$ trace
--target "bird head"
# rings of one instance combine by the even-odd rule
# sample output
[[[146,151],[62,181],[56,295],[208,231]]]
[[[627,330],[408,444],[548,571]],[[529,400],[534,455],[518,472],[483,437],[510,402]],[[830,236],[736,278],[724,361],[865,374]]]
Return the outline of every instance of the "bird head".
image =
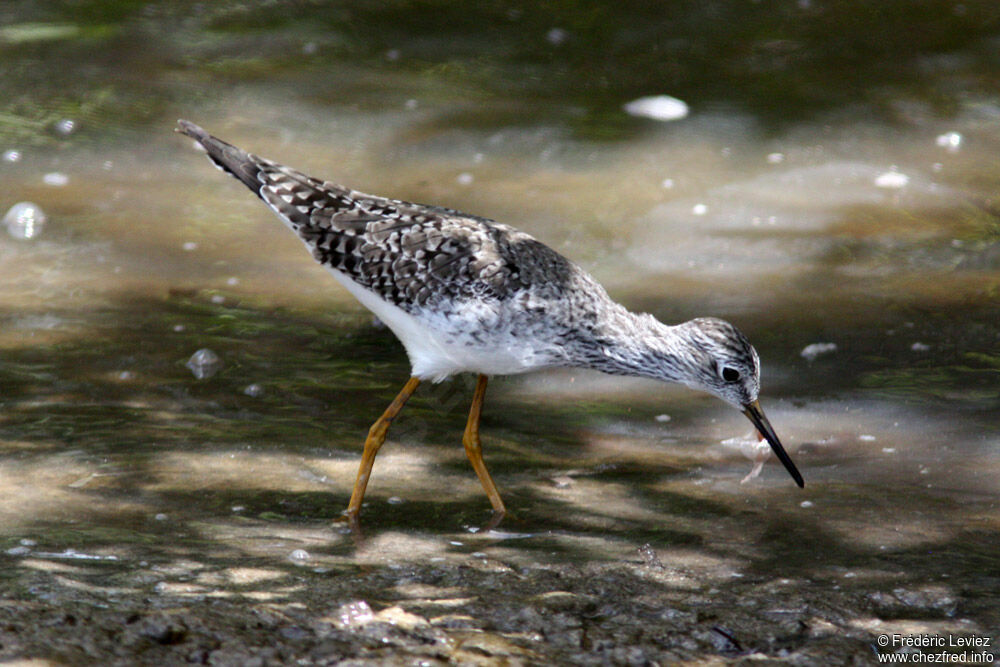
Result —
[[[743,334],[733,325],[723,320],[712,318],[698,318],[677,326],[677,332],[685,343],[686,354],[682,355],[686,360],[683,376],[679,379],[692,388],[707,392],[740,409],[770,445],[798,486],[803,487],[804,483],[801,475],[783,447],[760,406],[758,399],[759,390],[760,366],[758,354]]]

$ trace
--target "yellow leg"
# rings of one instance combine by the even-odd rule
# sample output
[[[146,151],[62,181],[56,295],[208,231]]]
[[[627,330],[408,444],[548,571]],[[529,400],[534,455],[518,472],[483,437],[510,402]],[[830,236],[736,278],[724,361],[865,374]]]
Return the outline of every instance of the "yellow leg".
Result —
[[[344,513],[350,521],[356,522],[377,452],[384,442],[391,422],[396,417],[421,381],[416,377],[411,377],[400,392],[378,420],[371,427],[365,443],[361,462],[349,505]]]
[[[466,453],[493,507],[494,511],[500,515],[505,514],[506,510],[496,486],[485,466],[483,459],[479,435],[479,427],[481,411],[488,379],[486,375],[480,374],[478,378],[468,420],[463,438],[463,442]]]

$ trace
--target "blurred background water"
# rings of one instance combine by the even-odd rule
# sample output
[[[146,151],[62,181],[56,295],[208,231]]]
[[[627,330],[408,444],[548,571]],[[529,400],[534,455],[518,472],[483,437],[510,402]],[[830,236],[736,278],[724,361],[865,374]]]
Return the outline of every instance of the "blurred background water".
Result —
[[[0,536],[13,556],[87,554],[125,564],[172,562],[209,546],[210,559],[285,559],[296,546],[312,551],[317,568],[482,553],[512,561],[626,559],[642,542],[704,570],[865,577],[942,582],[951,596],[972,588],[989,600],[997,593],[1000,366],[1000,5],[991,0],[857,3],[837,0],[583,3],[573,2],[13,2],[0,5],[0,215],[0,345]],[[462,547],[489,508],[459,444],[471,381],[423,387],[397,423],[377,463],[364,516],[379,539],[365,550],[326,526],[346,504],[366,429],[408,375],[404,352],[243,187],[215,171],[172,127],[180,116],[243,148],[359,190],[465,210],[520,227],[589,269],[621,302],[671,323],[706,314],[731,319],[753,340],[763,361],[762,405],[808,481],[800,492],[773,460],[755,480],[739,483],[752,464],[738,450],[749,425],[726,405],[681,389],[581,372],[554,372],[493,381],[487,400],[483,430],[486,459],[514,515],[503,536]],[[961,608],[993,621],[982,601]],[[173,575],[163,569],[147,581],[169,586]]]

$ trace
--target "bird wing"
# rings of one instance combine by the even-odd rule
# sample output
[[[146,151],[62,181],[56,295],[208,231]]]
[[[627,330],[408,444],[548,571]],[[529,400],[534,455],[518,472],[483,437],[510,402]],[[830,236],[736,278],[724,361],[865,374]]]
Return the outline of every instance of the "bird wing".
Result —
[[[568,265],[568,261],[527,235],[493,221],[446,208],[421,205],[364,194],[345,187],[313,178],[296,170],[249,153],[210,135],[195,124],[180,120],[178,130],[199,142],[217,167],[237,178],[255,193],[302,239],[318,262],[341,273],[404,310],[433,306],[443,299],[484,298],[502,299],[526,284],[535,267],[522,265],[519,244],[533,243]]]

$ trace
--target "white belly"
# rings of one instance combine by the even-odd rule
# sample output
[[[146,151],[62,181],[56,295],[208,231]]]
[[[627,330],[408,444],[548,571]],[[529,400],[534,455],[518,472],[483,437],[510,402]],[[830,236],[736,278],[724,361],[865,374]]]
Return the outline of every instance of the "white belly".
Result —
[[[390,328],[403,344],[410,359],[413,375],[423,380],[439,382],[456,373],[469,372],[491,375],[517,374],[550,365],[551,361],[520,340],[510,337],[492,337],[488,347],[474,343],[470,338],[462,338],[464,322],[460,319],[429,316],[418,318],[385,301],[371,291],[359,285],[337,270],[328,269],[351,294]],[[470,312],[467,323],[469,328],[476,326],[476,314]]]

